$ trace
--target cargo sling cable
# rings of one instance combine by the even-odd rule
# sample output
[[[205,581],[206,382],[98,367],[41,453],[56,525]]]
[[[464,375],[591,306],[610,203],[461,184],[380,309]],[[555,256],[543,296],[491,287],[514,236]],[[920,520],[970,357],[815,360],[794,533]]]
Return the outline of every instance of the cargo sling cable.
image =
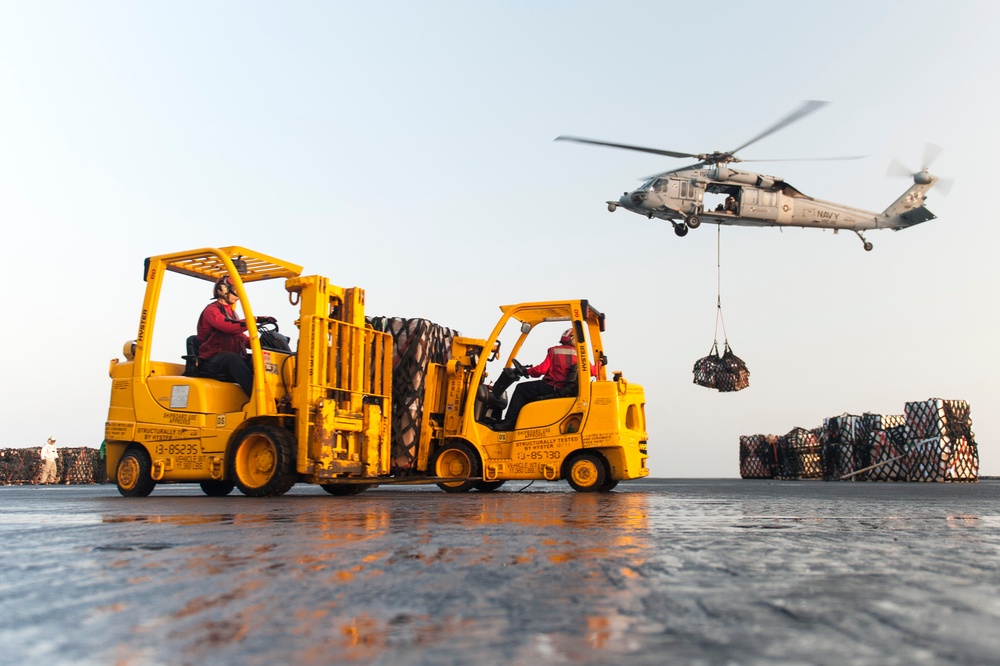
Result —
[[[732,352],[728,342],[728,338],[721,306],[721,226],[719,226],[717,237],[717,306],[713,345],[708,356],[700,359],[694,365],[694,383],[723,392],[734,392],[749,387],[749,372],[744,362]],[[722,324],[724,339],[724,351],[720,358],[718,351],[717,336],[720,320]]]

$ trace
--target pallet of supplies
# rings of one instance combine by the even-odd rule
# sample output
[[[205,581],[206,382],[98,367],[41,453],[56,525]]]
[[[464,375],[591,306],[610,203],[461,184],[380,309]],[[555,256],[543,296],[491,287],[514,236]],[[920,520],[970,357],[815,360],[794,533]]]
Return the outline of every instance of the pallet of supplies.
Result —
[[[740,436],[740,473],[742,478],[750,478],[765,479],[774,478],[777,463],[776,450],[778,437],[771,435],[756,434],[747,436]]]
[[[424,389],[430,364],[446,365],[451,356],[452,342],[457,332],[423,319],[411,319],[387,317],[374,317],[367,320],[375,330],[389,333],[393,337],[392,396],[392,436],[391,445],[393,473],[404,472],[416,468],[418,447],[423,410]]]
[[[909,481],[978,481],[979,462],[978,448],[975,442],[968,403],[961,400],[946,400],[934,398],[928,400],[905,403],[907,448],[906,463]]]

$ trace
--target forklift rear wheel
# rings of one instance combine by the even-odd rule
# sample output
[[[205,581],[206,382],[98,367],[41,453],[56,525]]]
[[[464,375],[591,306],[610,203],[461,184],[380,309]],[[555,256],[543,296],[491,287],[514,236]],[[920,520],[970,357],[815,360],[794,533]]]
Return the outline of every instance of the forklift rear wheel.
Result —
[[[235,482],[231,478],[226,480],[209,480],[200,482],[200,486],[205,495],[212,497],[220,497],[229,495],[235,487]]]
[[[116,470],[116,479],[117,487],[121,495],[128,497],[145,497],[149,495],[156,485],[151,476],[152,464],[148,453],[143,448],[132,448],[127,451],[120,460]]]
[[[435,476],[443,477],[463,478],[467,480],[437,483],[438,487],[446,492],[453,493],[469,492],[475,485],[476,481],[471,479],[480,476],[480,466],[478,457],[474,450],[467,444],[463,442],[453,442],[444,446],[438,453],[435,458],[433,467]]]
[[[291,468],[293,456],[290,435],[280,429],[268,426],[253,426],[246,430],[236,446],[232,461],[232,475],[238,488],[244,495],[257,497],[282,495],[294,485],[295,481]]]
[[[491,492],[496,490],[506,483],[503,479],[499,481],[478,481],[474,482],[473,487],[480,492]]]
[[[372,484],[321,484],[323,490],[332,495],[340,497],[357,495],[372,487]]]
[[[591,453],[583,453],[570,460],[567,476],[567,480],[572,488],[579,492],[595,492],[600,490],[604,487],[608,474],[604,461],[596,455]]]

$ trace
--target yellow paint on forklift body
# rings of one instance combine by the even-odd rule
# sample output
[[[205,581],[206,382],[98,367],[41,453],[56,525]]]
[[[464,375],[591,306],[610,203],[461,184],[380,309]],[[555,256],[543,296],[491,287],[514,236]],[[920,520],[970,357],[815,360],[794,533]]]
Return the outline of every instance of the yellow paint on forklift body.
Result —
[[[643,388],[618,376],[607,379],[601,337],[605,317],[583,300],[536,302],[501,307],[502,317],[488,338],[455,337],[447,364],[430,364],[425,378],[416,465],[401,475],[392,471],[391,438],[393,343],[391,336],[366,325],[363,289],[338,287],[322,276],[302,275],[302,267],[240,246],[199,249],[149,257],[145,263],[146,288],[135,338],[124,343],[122,358],[110,362],[111,390],[105,432],[109,479],[116,479],[120,464],[131,476],[121,493],[131,496],[148,495],[157,483],[197,482],[208,495],[227,494],[234,486],[251,496],[279,495],[298,482],[317,483],[334,495],[348,495],[382,483],[439,483],[445,490],[492,489],[501,482],[516,479],[568,479],[577,491],[607,491],[620,481],[648,475]],[[245,319],[254,380],[249,397],[237,384],[199,376],[190,359],[152,359],[151,351],[165,274],[170,272],[211,282],[228,275]],[[544,322],[564,322],[576,331],[578,394],[529,403],[522,409],[514,431],[497,431],[495,422],[483,416],[493,384],[487,384],[486,363],[499,359],[499,334],[507,322],[519,323],[523,333],[508,358],[513,359],[532,327]],[[289,300],[298,307],[296,348],[264,343],[245,286],[269,280],[283,280]]]

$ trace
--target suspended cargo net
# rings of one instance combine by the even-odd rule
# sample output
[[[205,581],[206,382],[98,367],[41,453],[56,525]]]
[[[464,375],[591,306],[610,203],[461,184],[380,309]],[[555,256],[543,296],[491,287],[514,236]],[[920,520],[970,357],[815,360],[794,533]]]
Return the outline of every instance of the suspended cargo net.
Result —
[[[777,464],[776,450],[778,438],[773,435],[757,434],[753,435],[740,437],[740,474],[742,478],[754,478],[759,479],[774,478]]]
[[[717,294],[717,307],[715,329],[712,347],[708,356],[699,359],[694,363],[693,371],[695,384],[723,392],[733,392],[742,390],[748,387],[750,374],[745,362],[734,354],[728,342],[721,305],[721,262],[717,260],[717,266],[719,274],[719,288]],[[718,329],[721,321],[724,335],[723,355],[718,354]],[[721,248],[721,230],[719,243]]]
[[[59,448],[56,464],[57,483],[66,484],[84,484],[103,483],[107,480],[104,468],[104,461],[100,458],[98,450],[85,447],[69,448]],[[0,484],[5,485],[35,484],[41,469],[40,446],[20,449],[14,448],[0,449]]]
[[[978,479],[979,463],[978,449],[972,430],[969,405],[965,401],[955,400],[930,399],[925,401],[905,403],[907,437],[909,444],[905,459],[909,481],[974,481]]]
[[[459,333],[424,319],[413,319],[382,317],[374,317],[367,320],[375,330],[391,333],[393,341],[391,444],[392,472],[396,473],[414,470],[416,466],[427,376],[431,364],[445,365],[451,356],[452,340]]]

